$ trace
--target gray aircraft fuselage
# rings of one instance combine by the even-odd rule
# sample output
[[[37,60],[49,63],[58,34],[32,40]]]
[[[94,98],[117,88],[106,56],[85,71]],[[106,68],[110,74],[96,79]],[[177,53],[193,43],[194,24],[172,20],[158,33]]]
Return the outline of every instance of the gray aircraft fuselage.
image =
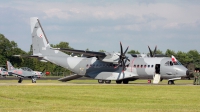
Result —
[[[79,75],[90,77],[95,79],[110,80],[119,80],[127,78],[152,78],[155,73],[155,65],[158,64],[160,65],[160,72],[161,78],[168,79],[173,78],[182,77],[186,76],[186,72],[187,70],[183,65],[179,64],[174,64],[169,57],[165,57],[161,58],[162,57],[157,58],[153,58],[149,57],[145,58],[132,57],[131,55],[127,56],[129,57],[130,61],[128,66],[127,66],[125,71],[122,71],[122,67],[120,66],[116,68],[115,69],[116,64],[100,61],[102,60],[97,60],[96,56],[91,58],[79,57],[60,57],[48,56],[48,60],[52,62],[56,62],[55,64],[59,65],[70,70]],[[172,64],[169,63],[171,62]]]

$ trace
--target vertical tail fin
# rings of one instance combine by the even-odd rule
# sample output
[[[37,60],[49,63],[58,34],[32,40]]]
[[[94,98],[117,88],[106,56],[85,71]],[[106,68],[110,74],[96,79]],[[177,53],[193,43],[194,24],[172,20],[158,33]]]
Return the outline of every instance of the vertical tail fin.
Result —
[[[31,17],[30,19],[31,29],[32,43],[33,55],[40,55],[38,56],[45,55],[52,55],[67,56],[66,54],[57,50],[55,50],[51,49],[49,42],[46,36],[42,27],[38,18],[36,17]]]
[[[42,53],[42,50],[46,50],[46,48],[50,48],[50,46],[47,38],[46,37],[46,36],[40,23],[38,18],[36,17],[32,17],[31,19],[30,17],[31,29],[32,40],[33,50],[33,54],[37,54],[37,55]]]
[[[9,61],[7,61],[7,67],[8,71],[14,70],[15,69]]]

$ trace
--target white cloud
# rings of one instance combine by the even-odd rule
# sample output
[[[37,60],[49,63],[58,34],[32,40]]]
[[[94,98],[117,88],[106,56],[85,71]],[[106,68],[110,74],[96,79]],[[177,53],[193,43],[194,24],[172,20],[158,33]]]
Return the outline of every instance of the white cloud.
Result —
[[[118,42],[121,40],[128,40],[127,44],[132,44],[133,47],[136,46],[142,49],[138,43],[148,44],[148,43],[153,45],[155,42],[163,44],[166,44],[163,38],[168,39],[173,38],[178,42],[177,38],[189,38],[193,37],[199,38],[200,22],[200,17],[199,13],[200,7],[200,2],[196,1],[193,4],[193,1],[190,2],[182,0],[178,1],[159,1],[155,0],[133,1],[98,1],[56,1],[57,2],[49,1],[18,1],[0,2],[0,14],[6,17],[0,17],[1,21],[2,20],[0,28],[3,32],[6,26],[5,33],[10,27],[4,23],[15,26],[15,30],[10,30],[9,35],[12,37],[16,37],[21,38],[16,32],[25,31],[22,25],[19,29],[19,24],[23,25],[27,25],[26,28],[29,27],[29,17],[36,16],[40,18],[41,22],[44,27],[45,31],[49,37],[51,42],[57,43],[62,40],[68,41],[77,45],[77,46],[83,43],[87,44],[88,41],[95,40],[99,40],[95,45],[98,50],[98,45],[102,47],[104,45],[109,45],[111,40],[112,43]],[[23,38],[28,37],[29,31],[26,35],[20,34]],[[114,47],[108,48],[105,49],[115,49]],[[55,36],[60,38],[55,40]],[[17,42],[20,39],[16,39]],[[104,42],[105,40],[109,42]],[[10,33],[11,31],[14,33]]]

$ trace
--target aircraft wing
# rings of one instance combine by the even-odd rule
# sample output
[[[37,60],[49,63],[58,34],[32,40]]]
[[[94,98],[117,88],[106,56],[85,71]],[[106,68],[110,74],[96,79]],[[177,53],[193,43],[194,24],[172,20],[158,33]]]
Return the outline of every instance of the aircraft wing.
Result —
[[[31,55],[14,55],[13,56],[18,57],[22,57],[35,58],[39,58],[39,56]]]
[[[104,57],[107,55],[105,53],[101,52],[90,51],[80,50],[71,49],[59,48],[53,48],[51,49],[57,50],[69,52],[71,53],[82,54],[85,56],[94,57],[98,56],[99,57]]]

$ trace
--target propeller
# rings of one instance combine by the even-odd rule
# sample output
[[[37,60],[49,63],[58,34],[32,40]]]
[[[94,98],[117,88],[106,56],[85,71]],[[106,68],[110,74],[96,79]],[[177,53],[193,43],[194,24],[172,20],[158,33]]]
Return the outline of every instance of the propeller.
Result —
[[[152,52],[149,46],[148,46],[150,54],[150,57],[155,57],[157,48],[157,45],[155,48],[153,54]]]
[[[124,52],[123,53],[123,48],[121,42],[120,43],[120,50],[121,52],[119,56],[118,54],[119,57],[118,66],[114,67],[116,68],[121,64],[123,68],[122,70],[124,71],[126,66],[125,64],[127,61],[127,59],[130,63],[130,61],[127,56],[126,58],[126,55],[125,55],[128,50],[129,47],[128,46]]]

